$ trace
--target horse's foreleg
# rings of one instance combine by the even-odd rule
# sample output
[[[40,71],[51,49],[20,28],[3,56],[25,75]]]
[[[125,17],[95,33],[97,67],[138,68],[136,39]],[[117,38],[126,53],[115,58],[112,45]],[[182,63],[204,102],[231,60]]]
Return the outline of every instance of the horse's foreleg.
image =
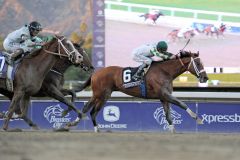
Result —
[[[81,119],[79,117],[76,118],[73,122],[67,123],[67,125],[65,126],[69,127],[76,126],[80,121],[80,120],[85,117],[87,117],[86,113],[90,110],[94,103],[93,98],[91,98],[91,100],[87,102],[84,106],[82,110],[82,117]]]
[[[39,130],[38,126],[36,125],[38,124],[33,123],[33,121],[25,115],[21,117],[31,128],[35,130]]]
[[[28,119],[27,112],[28,114],[28,110],[30,99],[30,97],[28,96],[24,96],[24,98],[21,102],[21,111],[22,109],[21,113],[22,111],[21,117],[32,129],[37,130],[39,129],[37,125],[34,123],[33,122],[29,117]]]
[[[185,110],[186,110],[186,111],[193,119],[197,120],[198,125],[199,124],[203,124],[202,119],[199,118],[196,113],[195,113],[190,109],[188,107],[185,103],[179,100],[175,97],[168,93],[165,93],[164,96],[165,99],[169,102],[176,105]]]
[[[171,115],[169,103],[166,101],[161,101],[162,103],[166,118],[167,121],[169,125],[169,129],[171,133],[176,133],[176,130],[175,130]]]
[[[11,119],[13,114],[17,107],[17,104],[19,104],[22,98],[24,93],[20,92],[16,92],[18,93],[15,93],[10,104],[8,111],[8,113],[3,125],[3,130],[7,130],[8,129],[8,125],[10,120]]]

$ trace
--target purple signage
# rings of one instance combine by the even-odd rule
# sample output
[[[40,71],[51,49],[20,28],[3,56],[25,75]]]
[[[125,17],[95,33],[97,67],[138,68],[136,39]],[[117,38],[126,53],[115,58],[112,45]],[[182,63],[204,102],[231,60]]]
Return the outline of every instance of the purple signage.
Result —
[[[67,106],[62,103],[58,102],[50,101],[52,102],[46,101],[36,101],[32,102],[32,119],[40,128],[47,129],[57,129],[61,127],[67,123],[72,121],[76,119],[77,118],[77,114],[76,113],[72,111],[68,113],[65,117],[62,117],[62,114],[63,110],[67,109]],[[82,102],[76,102],[75,104],[78,108],[82,107],[84,103]],[[79,129],[83,129],[84,128],[79,125]]]
[[[204,125],[199,125],[198,127],[198,131],[203,132],[207,131],[214,132],[226,132],[224,133],[231,132],[240,132],[240,104],[238,103],[199,103],[198,106],[198,110],[199,116],[200,114],[203,119]]]
[[[98,114],[97,119],[100,130],[111,131],[146,131],[163,132],[168,131],[168,124],[166,120],[163,108],[160,102],[107,102]],[[208,102],[201,103],[197,102],[187,102],[188,107],[193,111],[198,114],[199,117],[203,119],[204,125],[197,125],[196,121],[190,117],[186,111],[177,106],[173,105],[171,107],[171,116],[177,132],[221,132],[225,133],[232,132],[240,132],[240,103],[226,103],[218,102],[214,103]],[[76,119],[77,115],[75,112],[71,111],[64,117],[61,116],[63,110],[68,108],[67,106],[59,102],[51,100],[45,100],[39,101],[35,100],[31,102],[31,106],[28,115],[41,129],[52,129],[61,127],[67,123]],[[78,126],[71,128],[77,130],[93,130],[93,126],[89,112],[87,113],[87,117],[80,122]],[[9,127],[14,128],[18,128],[29,129],[30,127],[21,119],[15,119],[10,121]],[[10,101],[2,100],[1,103],[0,111],[6,113]],[[76,102],[75,104],[77,108],[82,109],[86,102]],[[0,119],[0,125],[2,125],[5,119]]]
[[[92,61],[95,68],[96,69],[102,68],[105,67],[105,16],[104,11],[105,7],[104,0],[94,0],[93,3],[93,36]]]
[[[146,102],[130,102],[132,103],[126,102],[108,102],[98,115],[98,119],[97,120],[99,124],[99,128],[103,130],[110,130],[145,131],[168,131],[168,124],[165,118],[165,115],[162,107],[159,102],[152,103]],[[183,110],[176,106],[172,106],[171,113],[175,126],[178,131],[183,131],[196,132],[196,122],[189,116],[185,110]],[[188,103],[188,106],[195,112],[195,103]]]

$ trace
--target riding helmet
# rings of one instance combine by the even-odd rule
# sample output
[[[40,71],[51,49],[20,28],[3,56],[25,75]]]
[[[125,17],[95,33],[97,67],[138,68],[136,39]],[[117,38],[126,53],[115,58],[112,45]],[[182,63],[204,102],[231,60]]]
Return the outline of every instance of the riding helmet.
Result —
[[[165,41],[162,41],[158,42],[157,46],[157,50],[160,52],[166,52],[168,48],[168,46],[166,42]]]
[[[41,31],[42,29],[42,27],[40,23],[36,21],[34,21],[30,23],[29,26],[30,31]]]

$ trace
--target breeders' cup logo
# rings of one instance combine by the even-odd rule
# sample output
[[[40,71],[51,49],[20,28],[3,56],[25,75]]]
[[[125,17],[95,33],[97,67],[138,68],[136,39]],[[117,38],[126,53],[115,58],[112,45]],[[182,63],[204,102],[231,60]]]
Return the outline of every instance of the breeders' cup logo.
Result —
[[[163,107],[160,107],[156,109],[153,115],[159,125],[162,126],[163,124],[163,129],[166,130],[169,128],[168,125],[169,127],[168,123],[166,119],[165,113]],[[174,110],[170,108],[170,111],[173,122],[173,124],[181,124],[182,120],[183,121],[181,117],[181,114],[178,113]]]
[[[64,117],[60,117],[62,116],[62,112],[64,111],[59,104],[51,106],[50,106],[46,108],[44,112],[44,117],[50,122],[48,123],[53,123],[53,128],[60,128],[64,122],[65,123],[72,121],[71,120],[70,116],[69,118],[69,113]]]
[[[118,121],[120,117],[120,111],[118,107],[114,106],[107,106],[105,107],[104,108],[103,113],[103,117],[105,121],[112,122]]]

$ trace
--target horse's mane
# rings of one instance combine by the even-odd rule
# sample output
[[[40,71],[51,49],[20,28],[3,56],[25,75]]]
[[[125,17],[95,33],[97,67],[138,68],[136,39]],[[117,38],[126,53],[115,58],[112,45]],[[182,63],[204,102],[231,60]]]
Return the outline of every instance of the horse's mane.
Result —
[[[180,59],[192,57],[194,58],[199,56],[199,53],[193,53],[189,51],[186,51],[182,52],[182,53],[180,57]],[[171,59],[173,60],[161,61],[153,61],[153,64],[159,64],[172,63],[172,61],[175,61],[179,59]]]
[[[54,35],[51,39],[48,39],[44,45],[44,46],[41,47],[41,48],[34,50],[29,54],[24,57],[26,58],[32,58],[38,55],[43,49],[47,49],[56,39],[55,37],[54,39]]]

